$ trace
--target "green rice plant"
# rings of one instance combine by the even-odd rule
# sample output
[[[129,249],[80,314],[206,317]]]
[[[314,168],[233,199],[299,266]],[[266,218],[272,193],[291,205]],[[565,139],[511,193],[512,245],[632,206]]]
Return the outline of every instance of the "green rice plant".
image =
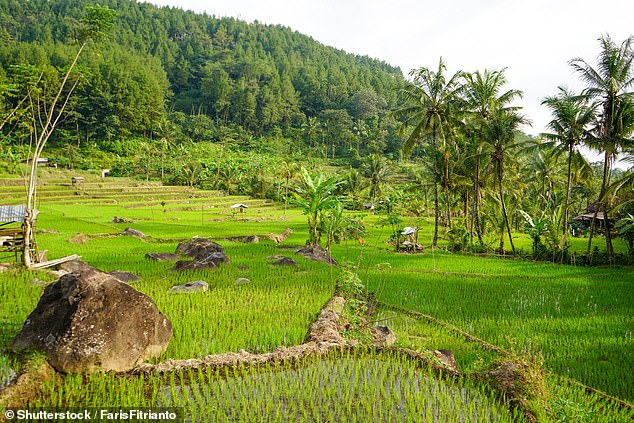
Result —
[[[499,357],[499,353],[490,350],[475,342],[471,342],[451,331],[448,327],[430,322],[424,319],[411,316],[391,310],[381,310],[376,319],[383,324],[387,324],[397,336],[396,346],[412,349],[416,351],[423,352],[438,350],[452,350],[459,369],[464,372],[482,371],[489,362]]]
[[[520,265],[515,262],[473,259],[473,266],[482,266],[471,272],[427,271],[423,259],[403,268],[395,268],[367,271],[366,285],[370,291],[378,290],[382,301],[403,306],[447,321],[486,341],[504,348],[510,346],[510,339],[525,349],[542,353],[547,368],[628,400],[634,399],[634,351],[631,334],[634,328],[631,312],[634,307],[633,277],[627,270],[619,272],[607,269],[590,269],[548,265]],[[465,270],[464,258],[457,257],[455,262]],[[386,277],[389,281],[389,289],[380,289]],[[436,261],[441,264],[451,256]],[[421,265],[421,269],[412,269],[413,265]],[[561,268],[561,275],[555,272]]]
[[[193,421],[360,421],[500,421],[523,421],[522,417],[492,400],[484,388],[463,381],[459,384],[438,380],[435,376],[399,354],[383,354],[377,357],[374,353],[360,352],[356,353],[344,352],[335,354],[329,359],[305,359],[296,366],[267,367],[263,369],[234,369],[224,378],[196,379],[197,374],[190,374],[188,385],[165,385],[159,395],[159,406],[185,406],[187,417]]]
[[[245,197],[223,197],[217,193],[112,180],[104,182],[87,180],[85,193],[72,190],[67,179],[53,180],[40,191],[38,243],[41,251],[47,248],[49,259],[79,253],[86,262],[103,270],[126,270],[142,277],[134,286],[151,297],[173,323],[174,335],[167,352],[157,360],[200,357],[214,353],[244,349],[254,352],[271,351],[275,346],[301,344],[310,323],[331,294],[339,270],[298,258],[299,268],[273,268],[266,257],[274,254],[292,255],[295,251],[282,249],[266,239],[253,246],[227,239],[255,234],[281,233],[287,226],[295,231],[281,246],[299,246],[305,242],[305,218],[294,208],[284,215],[281,205]],[[548,369],[630,401],[634,398],[633,295],[631,269],[581,268],[513,259],[450,254],[436,248],[417,255],[394,254],[377,215],[366,216],[366,246],[353,243],[332,244],[332,256],[353,266],[362,282],[382,300],[436,317],[503,348],[516,344],[526,350],[541,353]],[[477,416],[482,408],[492,410],[495,406],[482,406],[476,401],[466,402],[466,394],[482,388],[456,384],[462,400],[446,399],[423,400],[412,384],[439,391],[434,378],[417,368],[407,371],[410,362],[385,364],[380,357],[370,354],[329,360],[329,365],[305,359],[306,371],[272,364],[268,370],[238,369],[229,375],[219,372],[176,375],[170,382],[154,376],[145,379],[112,375],[66,376],[58,383],[47,383],[42,396],[33,402],[43,406],[150,406],[166,403],[166,385],[171,396],[204,421],[250,416],[249,393],[257,393],[255,420],[283,421],[290,415],[304,421],[336,421],[344,417],[349,421],[434,421],[449,410],[462,410],[465,416]],[[398,333],[399,345],[417,349],[453,349],[461,370],[478,370],[495,357],[441,327],[419,319],[398,317],[387,322]],[[42,288],[29,283],[35,277],[49,281],[55,278],[42,272],[8,272],[0,273],[0,350],[6,349],[39,299]],[[213,238],[224,246],[232,262],[214,270],[182,273],[170,272],[172,264],[145,261],[146,252],[173,252],[179,241],[196,236]],[[632,415],[599,399],[584,397],[581,389],[554,382],[548,389],[590,411],[591,421],[626,421]],[[169,287],[200,278],[211,286],[207,292],[184,295],[170,294]],[[552,415],[580,416],[572,403],[551,403]],[[21,187],[1,187],[8,204],[20,204]],[[146,239],[120,236],[127,225],[146,233]],[[250,204],[245,215],[233,215],[229,205],[238,202]],[[422,239],[432,226],[425,219],[417,221]],[[112,224],[114,215],[135,220],[131,225]],[[76,244],[68,241],[79,232],[88,236],[85,243]],[[530,249],[530,238],[518,236],[517,247]],[[209,394],[212,385],[228,394],[220,398]],[[367,397],[393,404],[386,408],[374,406]],[[250,279],[249,284],[235,285],[238,276]],[[304,396],[301,389],[304,382],[311,387]],[[377,319],[392,317],[384,312]]]

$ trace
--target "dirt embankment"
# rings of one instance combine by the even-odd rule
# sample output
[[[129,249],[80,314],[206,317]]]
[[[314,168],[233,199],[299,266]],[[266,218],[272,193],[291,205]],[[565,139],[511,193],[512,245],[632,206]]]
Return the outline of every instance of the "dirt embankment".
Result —
[[[212,355],[199,359],[169,360],[155,365],[144,363],[124,374],[145,374],[154,373],[162,374],[174,371],[212,367],[210,368],[234,367],[242,365],[249,366],[257,366],[272,362],[292,362],[308,356],[317,355],[326,355],[334,349],[341,348],[353,347],[355,344],[344,339],[340,332],[339,323],[344,307],[345,299],[339,296],[334,296],[326,304],[320,312],[317,318],[311,325],[304,344],[288,347],[280,346],[270,353],[255,354],[242,350],[236,353],[232,352]]]
[[[0,391],[0,408],[21,408],[25,406],[28,401],[40,395],[42,385],[50,379],[55,377],[56,373],[54,369],[45,361],[41,361],[36,364],[26,364],[26,370],[15,381],[15,382],[4,389]],[[0,422],[3,422],[4,416],[0,416]]]

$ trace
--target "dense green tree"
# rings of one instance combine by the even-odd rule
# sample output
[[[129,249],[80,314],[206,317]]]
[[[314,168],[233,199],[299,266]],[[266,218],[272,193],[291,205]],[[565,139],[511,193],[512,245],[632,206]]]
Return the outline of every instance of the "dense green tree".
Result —
[[[340,180],[335,177],[328,178],[321,173],[312,176],[305,168],[300,169],[301,185],[297,189],[293,203],[301,208],[304,214],[307,215],[309,231],[309,237],[307,241],[307,245],[316,245],[320,243],[321,234],[325,219],[327,219],[331,211],[340,203],[338,198],[334,194],[336,187],[340,184]]]
[[[607,34],[599,39],[601,49],[596,68],[591,65],[581,58],[575,58],[569,63],[587,85],[583,93],[587,98],[596,102],[599,120],[595,129],[595,137],[593,146],[604,153],[603,173],[601,189],[588,243],[588,253],[591,252],[594,225],[599,209],[603,212],[604,222],[609,222],[607,188],[609,184],[611,167],[622,147],[631,143],[632,127],[623,124],[631,121],[631,114],[634,110],[631,106],[634,83],[634,52],[632,45],[634,38],[629,37],[618,46]],[[611,258],[614,254],[610,231],[605,231],[607,252]]]
[[[353,131],[352,133],[353,123],[351,117],[345,109],[339,109],[335,110],[331,109],[325,109],[319,116],[322,122],[323,127],[324,141],[324,145],[330,152],[331,158],[335,159],[335,154],[337,147],[344,147],[349,146],[350,141],[353,139]]]
[[[441,58],[438,67],[435,71],[424,67],[412,71],[409,76],[414,80],[401,90],[404,101],[404,106],[398,109],[395,115],[402,120],[401,128],[402,132],[407,134],[404,150],[406,155],[410,154],[414,147],[419,143],[429,137],[431,141],[434,196],[434,233],[432,243],[433,248],[437,245],[438,238],[439,216],[438,185],[439,180],[438,163],[438,138],[444,140],[448,133],[453,110],[460,86],[459,81],[460,71],[448,78],[445,76],[446,66]]]
[[[387,184],[390,176],[390,166],[385,158],[377,154],[370,154],[364,162],[362,168],[364,176],[369,179],[369,195],[371,203],[376,203],[383,194],[385,185]]]
[[[487,69],[483,72],[478,71],[463,74],[465,86],[462,92],[463,107],[468,114],[465,128],[467,132],[468,143],[466,148],[473,160],[473,181],[472,220],[478,240],[483,245],[480,215],[480,204],[482,196],[481,189],[482,185],[481,176],[483,149],[486,142],[486,128],[494,112],[499,109],[511,111],[518,109],[509,104],[522,95],[521,91],[513,89],[502,91],[507,82],[503,70],[492,71]]]
[[[502,215],[507,232],[513,256],[516,253],[509,221],[509,215],[507,209],[506,196],[504,188],[505,164],[515,146],[515,136],[521,125],[526,124],[527,120],[522,115],[515,111],[501,109],[497,109],[493,113],[486,128],[486,145],[485,149],[489,152],[494,171],[495,178],[497,185],[499,202],[501,207]],[[505,254],[504,238],[500,237],[500,254]]]
[[[595,119],[594,110],[588,103],[586,98],[573,94],[565,88],[559,87],[558,95],[545,98],[542,103],[550,109],[553,119],[549,122],[548,127],[553,132],[542,134],[548,139],[553,140],[556,144],[554,154],[558,156],[565,153],[567,165],[566,184],[563,208],[563,224],[560,246],[561,250],[566,246],[569,220],[569,202],[572,185],[573,163],[582,161],[577,149],[587,138],[589,126]]]

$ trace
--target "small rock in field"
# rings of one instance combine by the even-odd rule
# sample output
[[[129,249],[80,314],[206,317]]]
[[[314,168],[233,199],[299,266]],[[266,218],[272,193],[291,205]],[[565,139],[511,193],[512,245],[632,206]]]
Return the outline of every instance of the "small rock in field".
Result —
[[[433,352],[436,358],[437,358],[449,368],[455,371],[459,372],[459,369],[453,353],[451,350],[443,349],[441,350],[434,350]]]
[[[175,253],[167,253],[158,252],[154,253],[147,253],[145,254],[145,258],[149,260],[162,261],[170,261],[177,260],[179,259],[179,255]]]
[[[202,281],[195,281],[189,282],[185,284],[171,287],[169,291],[175,293],[187,293],[203,291],[203,292],[208,290],[208,282]]]
[[[79,272],[88,270],[95,269],[83,261],[79,259],[75,259],[67,262],[62,263],[57,266],[57,269],[66,273]]]
[[[112,220],[112,223],[134,223],[134,221],[130,219],[128,219],[124,217],[120,217],[114,216]]]
[[[240,277],[242,278],[238,278],[235,282],[234,285],[237,285],[250,283],[250,280],[247,278]]]
[[[144,238],[145,236],[146,235],[142,232],[138,230],[133,229],[128,227],[124,230],[123,235],[129,236],[133,236],[139,238]]]
[[[29,281],[30,285],[35,286],[45,286],[49,283],[38,278],[34,278]]]
[[[389,346],[393,345],[396,341],[396,336],[392,330],[387,326],[382,326],[378,325],[371,328],[371,332],[373,336],[374,340],[374,344],[380,346]]]
[[[290,258],[286,257],[281,257],[276,261],[272,264],[276,266],[298,266],[298,263],[294,260]]]

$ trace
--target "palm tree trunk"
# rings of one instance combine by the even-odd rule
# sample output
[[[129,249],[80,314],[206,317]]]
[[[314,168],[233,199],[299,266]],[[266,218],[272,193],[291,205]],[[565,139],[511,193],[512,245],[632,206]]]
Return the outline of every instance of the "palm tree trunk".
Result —
[[[473,210],[473,220],[475,224],[475,229],[478,240],[481,246],[484,244],[483,242],[480,222],[479,213],[479,206],[480,194],[479,179],[480,161],[480,157],[477,157],[476,160],[475,172],[474,185]]]
[[[161,154],[161,183],[165,182],[164,181],[164,175],[165,157],[165,146],[163,146]]]
[[[604,157],[604,165],[602,183],[600,193],[591,222],[587,252],[588,256],[591,254],[592,244],[596,223],[597,216],[600,209],[602,209],[604,213],[604,226],[606,233],[606,245],[608,254],[611,260],[613,253],[611,238],[609,234],[607,221],[606,208],[604,203],[605,199],[604,198],[609,178],[610,160],[610,156],[607,150]]]
[[[444,157],[444,162],[445,186],[446,214],[447,212],[447,226],[449,230],[452,228],[451,217],[451,207],[449,193],[449,171],[448,166],[449,158],[449,154],[446,150],[443,155]]]
[[[502,184],[502,178],[503,174],[502,163],[498,161],[498,183],[500,199],[502,207],[505,224],[511,247],[513,256],[515,254],[515,249],[513,241],[506,208]],[[503,249],[503,244],[501,244],[501,249]]]
[[[432,147],[433,155],[432,159],[433,163],[433,184],[434,206],[434,231],[432,243],[432,248],[435,248],[437,245],[438,236],[439,220],[439,212],[438,189],[438,179],[437,160],[436,129],[436,125],[434,122],[432,133]]]
[[[560,248],[562,251],[562,261],[563,259],[563,251],[566,245],[567,240],[567,236],[569,213],[568,209],[569,205],[569,200],[571,188],[571,179],[572,173],[571,169],[572,163],[573,145],[570,144],[568,154],[567,172],[566,193],[564,203],[563,230],[562,239],[561,238]]]
[[[465,190],[464,202],[465,200],[463,214],[464,212],[464,220],[465,228],[469,229],[472,236],[472,229],[469,224],[469,200],[470,196],[469,194],[469,190],[467,189],[468,190]]]
[[[289,179],[287,176],[286,178],[285,190],[284,209],[284,214],[285,216],[287,212],[288,194],[289,183]]]

